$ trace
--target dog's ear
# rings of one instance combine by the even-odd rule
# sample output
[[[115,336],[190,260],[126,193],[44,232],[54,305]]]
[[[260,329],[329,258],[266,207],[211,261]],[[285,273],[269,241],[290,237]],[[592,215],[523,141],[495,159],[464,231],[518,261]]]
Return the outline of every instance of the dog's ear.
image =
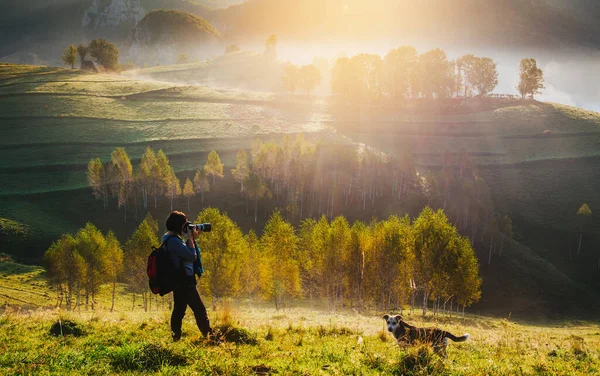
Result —
[[[386,315],[383,316],[383,319],[387,321],[388,320],[390,316],[386,314]]]
[[[397,315],[395,318],[398,322],[402,321],[403,319],[401,315]]]

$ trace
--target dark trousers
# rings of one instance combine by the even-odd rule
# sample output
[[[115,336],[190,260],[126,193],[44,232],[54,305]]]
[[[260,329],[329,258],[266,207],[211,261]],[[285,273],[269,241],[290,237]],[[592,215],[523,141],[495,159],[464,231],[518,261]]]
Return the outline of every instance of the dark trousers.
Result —
[[[171,317],[171,331],[176,334],[181,334],[182,321],[185,315],[186,310],[188,305],[192,309],[198,328],[205,337],[212,332],[206,310],[197,290],[194,277],[189,277],[190,279],[173,291],[174,303],[174,308]]]

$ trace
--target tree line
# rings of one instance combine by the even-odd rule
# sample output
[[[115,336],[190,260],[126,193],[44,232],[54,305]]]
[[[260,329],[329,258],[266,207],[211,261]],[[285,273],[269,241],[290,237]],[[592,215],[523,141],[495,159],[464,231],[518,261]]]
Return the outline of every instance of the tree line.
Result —
[[[415,48],[410,46],[401,46],[388,52],[383,59],[380,55],[363,53],[350,57],[338,58],[332,71],[331,89],[334,95],[351,102],[368,102],[386,100],[396,101],[408,98],[433,98],[468,97],[474,95],[485,97],[495,89],[498,83],[497,63],[488,57],[479,57],[469,54],[453,60],[449,59],[444,51],[438,48],[419,54]],[[528,95],[532,97],[543,89],[543,71],[537,67],[536,59],[523,59],[520,64],[520,80],[517,89],[523,98]]]
[[[301,133],[294,139],[286,135],[279,142],[255,140],[250,150],[242,149],[237,152],[235,167],[230,170],[231,176],[240,186],[239,193],[246,203],[246,213],[253,216],[256,224],[260,212],[264,213],[265,221],[272,210],[278,207],[285,218],[296,222],[308,218],[317,218],[323,214],[329,219],[351,210],[366,214],[382,206],[399,205],[404,212],[417,212],[426,206],[444,209],[454,225],[475,244],[486,245],[489,265],[493,254],[502,254],[505,240],[512,237],[512,221],[506,216],[502,216],[495,212],[488,186],[478,173],[476,164],[465,151],[444,154],[441,169],[418,172],[415,162],[410,154],[392,155],[378,152],[366,147],[306,141]],[[124,207],[124,216],[127,220],[127,205],[133,205],[137,216],[141,202],[145,210],[152,205],[156,208],[159,200],[167,200],[172,211],[182,198],[190,211],[190,202],[199,195],[202,203],[206,192],[217,189],[216,179],[225,177],[224,165],[215,149],[209,153],[205,164],[183,182],[178,178],[165,153],[147,147],[135,171],[124,148],[116,148],[111,154],[111,160],[103,164],[99,158],[92,159],[88,165],[88,180],[95,197],[101,199],[106,208],[110,197],[114,197],[119,208]]]
[[[387,220],[349,223],[343,215],[330,220],[323,216],[319,219],[306,219],[296,228],[277,211],[272,213],[259,237],[253,230],[245,234],[227,215],[214,208],[207,208],[198,214],[196,222],[212,222],[212,232],[200,234],[198,241],[202,251],[205,273],[200,279],[200,289],[212,297],[213,308],[224,298],[268,299],[278,309],[285,307],[294,299],[306,298],[326,301],[331,309],[347,306],[361,310],[367,307],[386,309],[401,309],[409,304],[416,305],[418,296],[424,315],[431,303],[436,314],[441,307],[468,306],[480,298],[481,281],[477,259],[468,238],[461,236],[442,210],[424,209],[417,218],[390,216]],[[142,295],[145,309],[149,309],[150,300],[145,267],[151,246],[157,246],[159,235],[157,222],[148,214],[122,248],[111,231],[105,236],[90,222],[74,236],[65,234],[49,248],[45,255],[49,283],[58,288],[57,305],[62,305],[64,296],[68,310],[82,306],[84,297],[87,310],[89,298],[94,309],[96,295],[103,284],[112,283],[113,307],[117,281],[124,283],[135,305],[135,295]]]
[[[117,71],[119,68],[118,57],[119,59],[119,52],[115,45],[103,39],[93,39],[89,45],[80,44],[76,47],[72,44],[66,48],[61,58],[66,65],[70,65],[73,70],[75,65],[79,61],[82,68],[88,55],[100,64],[105,70]]]
[[[135,171],[125,148],[117,147],[111,154],[110,161],[104,163],[98,158],[92,158],[88,164],[87,173],[88,183],[92,189],[94,197],[102,200],[104,208],[108,207],[110,197],[116,198],[117,206],[124,209],[124,218],[127,222],[127,205],[133,201],[136,217],[140,199],[145,210],[152,204],[157,207],[159,198],[165,198],[170,201],[171,211],[180,196],[184,196],[188,203],[188,211],[191,198],[199,192],[203,201],[205,192],[210,191],[209,178],[211,176],[214,185],[216,177],[223,178],[223,166],[216,151],[211,151],[208,156],[208,160],[205,166],[197,171],[192,182],[188,177],[182,186],[171,165],[167,156],[161,149],[155,153],[151,147],[147,147]]]

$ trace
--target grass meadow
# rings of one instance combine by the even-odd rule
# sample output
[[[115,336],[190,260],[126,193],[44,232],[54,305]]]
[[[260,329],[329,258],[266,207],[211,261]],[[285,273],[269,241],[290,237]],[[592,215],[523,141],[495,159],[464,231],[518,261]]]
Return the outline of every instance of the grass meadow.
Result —
[[[226,300],[218,304],[216,312],[209,309],[210,322],[223,333],[223,342],[213,343],[205,340],[195,326],[192,313],[188,310],[184,323],[182,341],[175,343],[171,342],[169,326],[171,295],[152,299],[149,311],[145,312],[139,295],[133,305],[132,296],[120,286],[114,313],[110,311],[110,288],[106,285],[99,295],[97,308],[94,312],[83,307],[69,313],[56,307],[56,293],[46,285],[43,268],[18,264],[4,257],[0,264],[0,350],[0,375],[50,374],[86,374],[245,375],[257,374],[306,375],[589,375],[600,373],[600,326],[598,322],[574,321],[549,321],[531,322],[513,319],[508,312],[504,318],[454,314],[422,315],[419,309],[406,308],[402,313],[406,321],[418,326],[437,326],[456,335],[471,334],[468,341],[460,343],[450,342],[447,359],[442,359],[425,346],[400,347],[387,330],[381,317],[385,312],[371,308],[360,312],[347,308],[330,311],[324,303],[305,300],[292,302],[288,308],[277,311],[271,303],[255,299]],[[211,307],[209,298],[205,298],[206,307]]]

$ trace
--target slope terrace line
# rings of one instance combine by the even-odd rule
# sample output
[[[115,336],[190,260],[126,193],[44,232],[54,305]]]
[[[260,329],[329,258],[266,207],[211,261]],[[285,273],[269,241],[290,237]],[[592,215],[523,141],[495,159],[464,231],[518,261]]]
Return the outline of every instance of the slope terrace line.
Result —
[[[545,165],[554,166],[558,163],[571,163],[588,160],[592,161],[597,159],[600,164],[600,150],[597,154],[584,156],[557,158],[546,158],[534,160],[528,160],[511,162],[487,164],[477,164],[477,169],[499,169],[519,167],[534,168],[541,167]],[[438,170],[447,167],[457,169],[461,167],[457,165],[436,164],[415,163],[415,166],[420,167]]]
[[[216,121],[214,122],[227,121],[257,121],[266,120],[263,118],[177,118],[157,119],[139,120],[95,117],[75,116],[0,116],[0,121],[5,120],[46,120],[59,119],[82,120],[89,120],[134,123],[150,123],[173,122],[183,122],[188,121],[207,122]]]
[[[43,81],[37,81],[15,82],[0,85],[0,88],[22,85],[33,84],[57,83],[112,83],[135,82],[141,82],[134,80],[69,80],[47,80]]]

